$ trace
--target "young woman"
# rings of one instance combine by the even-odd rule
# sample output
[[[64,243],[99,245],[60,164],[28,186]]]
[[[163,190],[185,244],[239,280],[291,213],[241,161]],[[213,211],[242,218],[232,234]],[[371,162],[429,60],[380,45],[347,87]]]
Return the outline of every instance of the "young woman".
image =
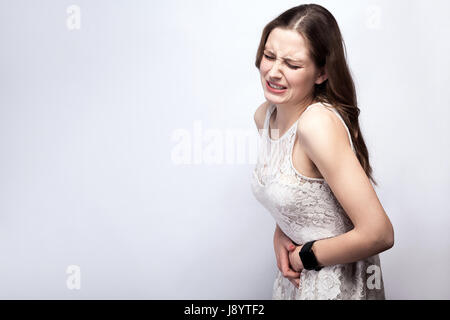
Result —
[[[273,286],[273,299],[385,299],[384,286],[378,254],[392,247],[394,242],[394,233],[392,225],[377,197],[370,180],[376,185],[369,162],[368,152],[358,124],[359,113],[354,84],[346,62],[343,40],[337,22],[331,13],[320,5],[310,4],[291,8],[266,25],[263,31],[256,57],[256,66],[259,70],[266,100],[255,112],[255,122],[261,134],[258,161],[253,172],[252,189],[255,196],[275,219],[274,248],[279,270]]]

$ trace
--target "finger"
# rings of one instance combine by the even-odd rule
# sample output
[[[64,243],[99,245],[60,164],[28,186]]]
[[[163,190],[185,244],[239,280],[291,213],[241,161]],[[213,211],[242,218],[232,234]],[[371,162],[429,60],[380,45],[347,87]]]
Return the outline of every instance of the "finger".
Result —
[[[281,265],[281,270],[284,276],[286,277],[288,272],[289,272],[289,262],[287,253],[283,250],[282,251],[281,249],[279,258],[279,262]]]
[[[300,273],[297,272],[291,269],[289,269],[286,273],[285,277],[288,278],[292,279],[299,278],[300,278]]]
[[[299,283],[298,283],[294,280],[290,280],[293,285],[297,288],[299,288]]]
[[[279,261],[279,255],[275,253],[276,260],[278,269],[281,270],[281,265]]]
[[[285,277],[290,278],[298,278],[300,277],[300,273],[296,272],[290,268],[289,258],[288,257],[287,252],[283,251],[280,252],[280,257],[281,271]]]
[[[287,242],[286,245],[286,249],[289,251],[291,251],[295,249],[295,245],[291,242],[292,243]]]
[[[285,260],[281,259],[280,262],[282,263],[282,268],[284,268],[286,275],[286,277],[293,278],[300,278],[301,271],[295,271],[292,267],[290,263],[290,254],[288,253],[286,253],[286,257],[287,256]],[[286,265],[283,265],[283,263],[284,261]]]
[[[298,278],[300,278],[301,274],[301,273],[294,270],[288,266],[287,269],[282,269],[285,271],[282,271],[283,275],[287,278],[293,279]]]

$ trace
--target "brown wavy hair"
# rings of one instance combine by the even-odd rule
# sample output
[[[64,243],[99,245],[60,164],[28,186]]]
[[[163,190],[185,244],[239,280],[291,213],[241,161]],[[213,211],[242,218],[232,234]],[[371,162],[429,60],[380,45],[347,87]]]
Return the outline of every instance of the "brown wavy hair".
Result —
[[[377,185],[372,175],[372,169],[370,164],[368,151],[361,132],[358,119],[360,112],[357,103],[355,87],[346,59],[346,48],[337,22],[331,13],[322,6],[315,4],[304,4],[292,8],[286,11],[267,24],[263,30],[256,56],[255,66],[259,69],[266,42],[271,31],[275,28],[279,28],[298,31],[305,39],[309,50],[309,56],[318,69],[325,67],[328,79],[319,85],[315,84],[314,93],[314,101],[331,104],[338,111],[349,129],[358,160],[370,180]]]

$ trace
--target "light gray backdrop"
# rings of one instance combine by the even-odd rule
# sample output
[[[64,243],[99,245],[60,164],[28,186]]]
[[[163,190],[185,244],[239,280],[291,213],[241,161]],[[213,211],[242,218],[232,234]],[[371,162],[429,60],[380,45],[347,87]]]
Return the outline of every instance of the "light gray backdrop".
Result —
[[[232,160],[238,145],[215,149],[230,130],[241,130],[240,138],[258,134],[252,116],[264,98],[254,59],[261,32],[266,23],[285,10],[302,3],[295,1],[238,1],[234,0],[192,1],[40,1],[0,1],[0,9],[0,180],[0,299],[24,299],[270,299],[276,267],[272,244],[274,223],[269,213],[253,198],[249,184],[254,161],[249,152],[244,161]],[[395,228],[395,246],[381,256],[387,299],[450,298],[450,235],[449,106],[449,1],[354,1],[316,1],[331,11],[340,25],[347,47],[348,59],[357,87],[362,127],[379,187],[375,189]],[[221,163],[207,161],[214,150],[231,160]]]

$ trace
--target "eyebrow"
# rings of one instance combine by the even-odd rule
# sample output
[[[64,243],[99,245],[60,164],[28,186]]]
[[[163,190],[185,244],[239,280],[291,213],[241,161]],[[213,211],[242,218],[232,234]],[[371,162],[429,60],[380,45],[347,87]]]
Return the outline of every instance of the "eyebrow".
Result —
[[[300,59],[301,60],[296,60],[286,57],[284,58],[282,58],[286,61],[295,62],[304,63],[304,61]],[[274,54],[270,49],[265,48],[264,51],[268,51],[269,53]]]

